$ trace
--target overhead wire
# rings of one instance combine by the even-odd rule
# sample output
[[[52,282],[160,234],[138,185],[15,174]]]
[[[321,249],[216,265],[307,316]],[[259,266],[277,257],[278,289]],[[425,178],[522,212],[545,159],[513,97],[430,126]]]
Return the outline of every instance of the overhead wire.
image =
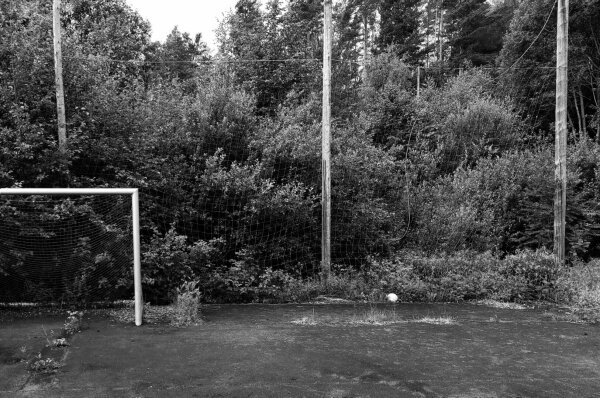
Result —
[[[549,12],[544,24],[534,39],[523,53],[514,61],[512,65],[507,68],[502,74],[506,73],[506,72],[512,68],[524,57],[537,41],[546,28],[547,25],[557,4],[557,0],[555,0],[552,7]],[[552,67],[553,70],[556,67]]]

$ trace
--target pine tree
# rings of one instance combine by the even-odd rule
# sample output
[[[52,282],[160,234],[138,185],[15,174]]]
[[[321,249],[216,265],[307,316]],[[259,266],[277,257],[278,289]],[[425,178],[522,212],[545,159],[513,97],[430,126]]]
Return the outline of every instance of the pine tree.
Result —
[[[420,18],[421,20],[420,0],[408,0],[404,1],[388,0],[381,0],[379,7],[379,11],[381,19],[379,37],[378,35],[377,44],[380,50],[385,50],[388,46],[393,46],[395,53],[402,58],[404,58],[410,63],[417,63],[420,57],[420,52],[419,48],[423,39],[420,30]]]

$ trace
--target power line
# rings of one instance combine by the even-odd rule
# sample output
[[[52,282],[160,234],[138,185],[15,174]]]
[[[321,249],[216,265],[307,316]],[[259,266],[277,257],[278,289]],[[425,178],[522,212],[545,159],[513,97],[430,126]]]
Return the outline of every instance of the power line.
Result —
[[[312,58],[293,58],[271,59],[229,59],[197,60],[164,60],[160,61],[136,60],[122,60],[100,56],[81,56],[66,55],[63,57],[74,60],[132,64],[137,65],[184,64],[204,65],[233,64],[263,63],[310,62],[322,62],[322,59]],[[516,69],[519,70],[542,69],[557,69],[553,66],[537,66],[520,68],[496,66],[479,66],[472,69],[487,70]],[[426,67],[420,66],[420,70],[433,70],[456,71],[464,70],[469,68],[437,66],[430,66]],[[350,60],[338,59],[332,59],[332,62],[354,64],[358,66],[363,66],[360,62]],[[419,66],[405,65],[406,68],[416,70]]]
[[[528,47],[514,63],[509,67],[506,70],[503,74],[510,69],[520,61],[536,42],[539,38],[545,29],[552,15],[553,10],[556,6],[558,0],[555,0],[543,26],[537,35]],[[552,67],[553,70],[556,67]]]
[[[86,57],[82,56],[68,56],[65,58],[88,61],[99,61],[117,63],[144,64],[205,64],[209,65],[214,64],[228,64],[251,63],[273,63],[277,62],[281,63],[288,62],[321,62],[321,60],[316,58],[297,58],[275,59],[237,59],[233,60],[229,59],[199,60],[166,60],[158,61],[136,60],[122,60],[110,58],[102,56],[90,56]],[[345,60],[332,60],[335,62],[350,62]]]

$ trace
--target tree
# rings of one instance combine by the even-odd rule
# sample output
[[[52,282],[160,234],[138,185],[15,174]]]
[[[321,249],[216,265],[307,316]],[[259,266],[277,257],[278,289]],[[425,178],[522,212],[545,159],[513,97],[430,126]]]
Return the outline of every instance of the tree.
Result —
[[[484,0],[446,0],[445,5],[448,9],[446,27],[448,38],[448,44],[450,48],[449,63],[455,67],[461,67],[469,64],[474,66],[478,66],[494,64],[496,58],[502,48],[502,40],[514,11],[514,6],[507,4],[500,4],[493,6]]]
[[[62,19],[65,36],[70,44],[64,48],[76,46],[70,53],[70,57],[95,57],[125,62],[108,62],[111,73],[116,74],[124,72],[138,74],[140,67],[129,61],[143,61],[147,56],[150,45],[150,24],[122,0],[72,0],[65,4]]]
[[[379,13],[381,17],[379,37],[377,39],[377,44],[380,50],[385,50],[388,46],[393,46],[395,53],[402,58],[404,58],[410,63],[415,64],[420,58],[419,49],[422,39],[420,32],[420,0],[408,0],[404,1],[388,0],[381,0],[379,7]]]
[[[553,0],[534,0],[521,2],[515,12],[505,39],[503,48],[498,58],[499,65],[507,69],[504,75],[506,86],[518,98],[531,117],[538,115],[540,125],[547,129],[554,120],[554,86],[556,43],[556,24],[551,21],[556,21],[556,11]],[[569,84],[571,88],[568,113],[570,127],[582,135],[594,136],[600,141],[600,131],[597,123],[598,115],[600,56],[600,30],[597,26],[597,22],[600,18],[600,3],[596,1],[572,0],[570,4],[569,33],[570,38],[569,55]],[[596,132],[589,128],[596,127]],[[531,45],[536,38],[535,45]]]
[[[240,61],[224,67],[229,68],[239,84],[243,85],[254,93],[257,100],[257,110],[261,113],[269,113],[277,103],[280,94],[290,87],[280,69],[283,66],[276,61],[286,57],[283,51],[281,35],[281,10],[279,0],[270,1],[267,5],[267,14],[263,13],[257,0],[239,0],[236,4],[232,13],[227,16],[219,28],[218,42],[219,52],[218,57]]]
[[[175,78],[181,80],[187,80],[194,76],[195,71],[201,63],[209,60],[210,58],[207,45],[202,40],[201,34],[197,34],[193,41],[187,32],[181,33],[176,26],[167,37],[164,43],[160,45],[156,57],[159,61],[161,74],[167,78]]]

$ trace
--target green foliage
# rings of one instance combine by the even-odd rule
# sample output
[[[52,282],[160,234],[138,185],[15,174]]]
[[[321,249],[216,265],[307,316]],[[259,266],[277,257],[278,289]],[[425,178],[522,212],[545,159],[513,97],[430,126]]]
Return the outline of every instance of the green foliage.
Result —
[[[362,86],[362,105],[363,113],[362,117],[366,122],[367,131],[372,134],[374,142],[383,145],[402,144],[406,146],[410,142],[412,131],[408,130],[409,119],[412,113],[412,105],[414,96],[411,79],[411,72],[407,65],[392,53],[393,48],[373,58],[367,69],[367,77]]]
[[[381,48],[385,49],[389,46],[394,46],[394,52],[400,57],[414,61],[418,58],[419,46],[422,40],[422,36],[419,29],[421,13],[420,8],[420,0],[411,0],[399,2],[394,0],[380,0],[381,18],[379,34],[377,38],[377,45]]]
[[[191,281],[181,284],[176,290],[176,297],[174,305],[174,310],[172,316],[171,324],[178,327],[191,325],[197,323],[200,319],[200,304],[201,294],[198,286],[200,282],[196,281]]]
[[[468,64],[478,66],[494,64],[497,56],[502,48],[503,37],[507,30],[515,5],[505,2],[505,4],[492,4],[484,0],[459,0],[444,1],[444,5],[448,8],[445,18],[448,22],[446,26],[449,50],[449,63],[456,67],[462,67]]]
[[[571,267],[564,270],[561,273],[557,283],[561,300],[580,308],[596,310],[600,315],[600,264],[597,259],[588,263],[578,261]]]
[[[29,110],[24,103],[18,106],[14,104],[9,109],[0,123],[0,185],[5,186],[11,186],[25,181],[37,185],[46,185],[58,180],[63,180],[67,170],[67,164],[61,161],[55,154],[57,150],[57,140],[44,129],[42,125],[31,122]]]
[[[82,321],[84,313],[83,311],[68,311],[68,315],[67,319],[64,324],[63,331],[67,337],[72,335],[81,331],[82,325]]]
[[[367,281],[358,274],[344,273],[333,273],[326,284],[321,278],[299,279],[291,279],[285,287],[272,296],[274,301],[281,302],[307,302],[314,301],[317,297],[322,296],[338,298],[349,300],[365,300],[369,297],[369,293],[373,290],[373,286],[368,285]]]
[[[499,154],[519,144],[523,131],[522,121],[508,99],[493,97],[493,81],[490,75],[482,71],[474,70],[451,79],[442,87],[438,88],[431,86],[424,90],[420,100],[415,102],[415,114],[416,131],[428,141],[429,150],[435,149],[439,170],[444,173],[452,172],[459,167],[472,166],[480,158]]]
[[[414,64],[424,62],[436,40],[431,6],[422,10],[415,1],[352,0],[335,6],[336,38],[333,51],[333,64],[333,260],[339,275],[328,286],[316,281],[320,255],[321,123],[321,71],[311,59],[321,58],[322,3],[313,1],[269,2],[263,10],[255,0],[240,0],[219,29],[219,53],[210,67],[195,62],[209,59],[205,43],[175,29],[164,43],[150,43],[150,26],[122,0],[71,0],[63,3],[65,77],[69,150],[64,158],[57,152],[51,34],[50,1],[25,1],[0,3],[0,35],[11,39],[0,43],[0,186],[52,187],[132,186],[141,188],[144,291],[152,302],[170,302],[182,280],[198,280],[194,286],[207,301],[308,300],[322,293],[360,299],[394,288],[408,301],[453,301],[488,297],[506,300],[547,298],[557,277],[546,252],[552,245],[553,154],[549,147],[535,145],[527,138],[533,98],[550,121],[552,100],[547,78],[554,77],[546,67],[554,51],[552,28],[548,27],[515,68],[498,77],[474,68],[454,77],[426,81],[419,99],[415,94]],[[568,252],[586,260],[600,256],[600,146],[584,138],[569,145]],[[445,11],[445,53],[451,65],[490,63],[511,10],[475,0],[438,3]],[[110,257],[103,252],[121,239],[125,231],[116,231],[100,251],[94,253],[87,236],[79,236],[71,253],[48,269],[65,268],[60,275],[69,278],[67,291],[60,294],[44,280],[13,286],[30,297],[43,300],[91,301],[90,290],[116,286],[117,296],[129,294],[130,268],[97,281],[96,271],[127,259]],[[597,79],[587,62],[599,64],[591,27],[599,12],[596,2],[572,0],[572,83],[584,100],[583,117],[592,128],[598,125]],[[510,67],[543,25],[549,1],[520,1],[505,41],[499,64]],[[92,206],[70,205],[56,209],[31,206],[54,221],[48,228],[66,228],[77,219],[101,230],[101,214]],[[24,264],[36,250],[15,253],[13,262],[0,258],[1,277],[31,279]],[[365,16],[371,58],[361,82],[359,64]],[[19,213],[0,205],[0,215],[7,228],[17,228]],[[55,238],[42,228],[34,231],[35,237],[53,244]],[[376,10],[381,17],[380,32],[374,32]],[[229,62],[252,59],[262,62]]]
[[[42,358],[40,354],[30,362],[28,366],[28,371],[44,374],[53,374],[57,372],[62,366],[62,364],[56,360],[52,358]]]
[[[521,283],[520,289],[515,285],[514,293],[518,299],[537,300],[551,299],[555,289],[555,284],[559,274],[560,270],[554,261],[552,253],[544,250],[534,251],[521,251],[514,254],[506,256],[503,260],[499,268],[500,273],[508,278],[513,278]]]
[[[415,225],[414,244],[422,250],[431,251],[439,250],[449,252],[459,249],[490,250],[502,253],[513,253],[520,249],[551,248],[553,243],[553,198],[554,194],[553,171],[553,154],[549,147],[534,150],[514,151],[497,158],[481,158],[475,167],[465,170],[457,170],[454,174],[421,184],[415,192],[413,218]],[[567,245],[568,251],[581,257],[596,256],[597,232],[600,226],[597,206],[598,178],[597,169],[599,149],[597,145],[585,140],[570,147],[568,158],[568,176]]]
[[[187,243],[187,237],[178,234],[172,227],[163,237],[155,232],[147,247],[142,250],[144,267],[143,282],[145,286],[145,290],[151,302],[159,302],[166,299],[165,293],[173,291],[179,285],[181,280],[186,280],[192,277],[193,273],[190,262],[190,254],[191,248]]]
[[[537,252],[525,251],[500,259],[488,252],[480,253],[464,251],[448,255],[428,255],[412,252],[403,252],[393,259],[372,260],[366,276],[367,280],[378,281],[383,291],[396,293],[402,301],[440,301],[451,302],[478,299],[490,299],[502,301],[552,299],[556,293],[555,284],[559,274],[551,255],[545,252]]]
[[[516,63],[503,77],[503,86],[515,95],[523,108],[529,113],[536,113],[540,120],[543,128],[540,132],[549,132],[554,119],[555,92],[553,79],[555,78],[556,30],[556,7],[553,8],[554,0],[531,0],[519,2],[511,21],[509,30],[505,36],[502,50],[498,58],[498,64],[507,68]],[[569,23],[569,105],[569,113],[573,119],[570,124],[573,130],[581,131],[584,136],[593,135],[579,119],[582,113],[584,119],[592,117],[598,112],[596,92],[600,84],[597,74],[597,66],[600,62],[600,52],[597,44],[600,40],[600,31],[595,28],[595,21],[600,20],[600,5],[597,1],[579,0],[572,0],[570,4]],[[534,46],[531,43],[540,34]],[[549,21],[543,30],[545,22]]]
[[[164,44],[160,46],[155,55],[159,64],[159,72],[164,80],[174,79],[185,80],[192,78],[199,67],[196,62],[204,62],[209,60],[208,49],[207,45],[201,40],[201,35],[197,34],[193,41],[187,32],[181,33],[176,26],[167,37]]]

